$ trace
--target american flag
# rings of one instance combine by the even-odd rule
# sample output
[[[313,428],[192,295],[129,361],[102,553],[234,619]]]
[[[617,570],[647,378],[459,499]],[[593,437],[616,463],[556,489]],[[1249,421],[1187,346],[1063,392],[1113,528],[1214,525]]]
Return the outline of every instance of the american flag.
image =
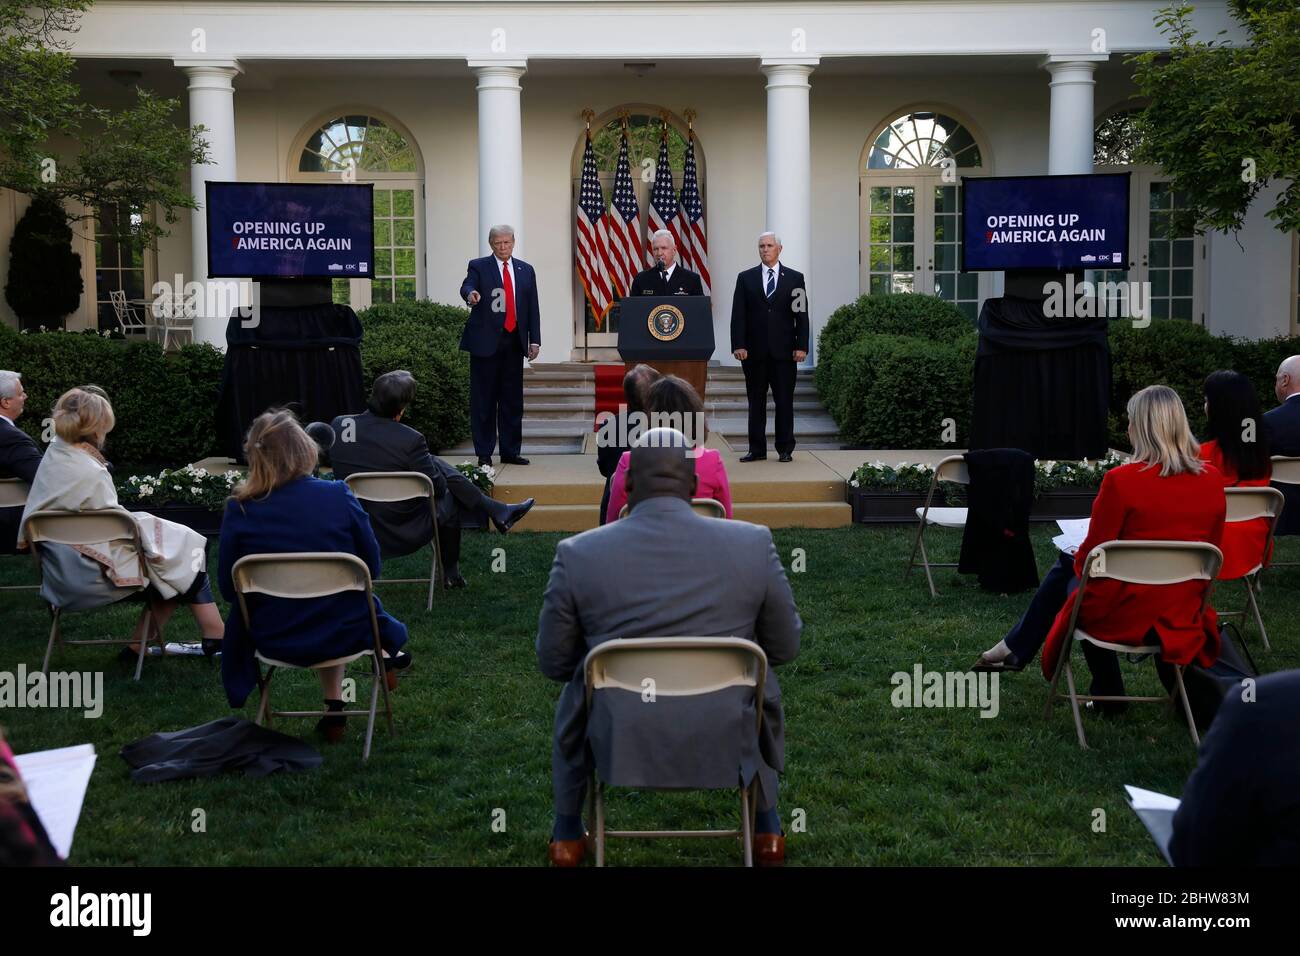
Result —
[[[708,268],[708,258],[704,208],[699,194],[695,158],[693,130],[689,139],[684,166],[683,185],[680,193],[677,220],[677,231],[679,256],[684,267],[701,275],[704,295],[711,295],[711,281]]]
[[[646,264],[652,268],[655,264],[653,254],[649,247],[654,233],[660,230],[667,229],[673,236],[675,243],[679,248],[681,244],[677,226],[677,200],[673,187],[673,182],[668,153],[667,132],[665,127],[661,140],[654,181],[648,212]]]
[[[582,174],[576,210],[576,262],[578,274],[595,316],[596,328],[600,328],[604,317],[613,303],[614,295],[612,289],[606,243],[605,205],[601,188],[590,133],[588,129],[583,157]]]
[[[633,279],[641,271],[644,252],[640,234],[640,213],[631,178],[627,131],[624,127],[616,171],[611,204],[607,214],[607,249],[611,280],[622,296],[630,293]]]

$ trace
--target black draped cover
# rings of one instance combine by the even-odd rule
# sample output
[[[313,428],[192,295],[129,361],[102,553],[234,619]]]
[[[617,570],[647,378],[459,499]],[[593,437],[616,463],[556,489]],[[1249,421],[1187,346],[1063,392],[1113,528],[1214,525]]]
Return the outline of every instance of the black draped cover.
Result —
[[[251,421],[270,407],[292,406],[303,422],[332,420],[335,416],[365,410],[366,399],[360,353],[363,328],[354,311],[347,305],[326,303],[311,305],[261,307],[259,324],[247,328],[236,313],[228,321],[226,336],[227,343],[217,415],[218,432],[224,454],[243,462],[242,440]]]
[[[1006,296],[986,300],[979,316],[979,343],[975,365],[971,449],[1020,448],[1036,459],[1075,459],[1103,457],[1107,449],[1107,414],[1112,381],[1106,318],[1048,318],[1039,300]]]

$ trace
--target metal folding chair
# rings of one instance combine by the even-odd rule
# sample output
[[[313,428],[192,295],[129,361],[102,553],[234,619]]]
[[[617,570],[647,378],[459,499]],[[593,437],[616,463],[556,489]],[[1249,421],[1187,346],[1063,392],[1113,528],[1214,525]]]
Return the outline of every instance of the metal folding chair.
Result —
[[[140,577],[147,579],[147,568],[144,550],[139,537],[138,528],[129,512],[117,508],[78,512],[43,510],[34,512],[27,517],[25,534],[39,563],[41,544],[58,544],[72,546],[85,546],[126,541],[138,556]],[[129,645],[136,642],[134,637],[125,639],[63,640],[61,632],[62,607],[54,606],[50,635],[42,667],[42,673],[47,673],[55,644],[63,646],[88,645]],[[156,639],[165,655],[166,647],[160,626],[146,602],[137,625],[136,631],[144,624],[144,636],[140,643],[134,679],[139,681],[149,642]]]
[[[1254,566],[1240,578],[1245,585],[1249,608],[1260,631],[1264,649],[1271,649],[1266,629],[1263,622],[1256,595],[1260,589],[1260,575],[1269,565],[1277,522],[1285,504],[1285,497],[1282,492],[1270,487],[1232,487],[1224,489],[1227,502],[1226,522],[1235,523],[1261,519],[1268,519],[1268,533],[1263,550]],[[1219,618],[1242,616],[1244,621],[1245,609],[1238,611],[1218,611]]]
[[[25,507],[30,486],[19,478],[0,479],[0,509],[7,508],[21,508]],[[0,586],[0,591],[39,590],[40,584],[35,585],[12,585]],[[39,574],[39,560],[33,548],[32,556]]]
[[[1271,481],[1276,484],[1289,485],[1300,485],[1300,457],[1272,456],[1272,470]],[[1300,566],[1300,561],[1291,561],[1283,562],[1273,561],[1269,563],[1269,568],[1294,567]]]
[[[589,651],[584,664],[587,713],[591,711],[593,694],[598,690],[617,689],[642,694],[646,678],[653,679],[656,696],[698,696],[734,686],[753,686],[756,715],[755,735],[761,731],[763,716],[763,696],[767,667],[766,655],[756,643],[741,638],[693,637],[650,637],[607,641]],[[738,779],[741,815],[741,828],[725,830],[606,830],[604,792],[600,766],[593,766],[589,790],[590,815],[595,827],[596,865],[603,868],[606,838],[741,838],[744,866],[752,866],[752,838],[756,814],[757,774],[748,786]]]
[[[287,599],[311,600],[351,591],[363,592],[368,607],[373,641],[371,648],[349,655],[304,665],[292,664],[255,652],[258,663],[260,695],[256,723],[269,725],[274,717],[366,716],[368,720],[362,759],[368,762],[377,710],[378,695],[382,688],[389,734],[393,733],[392,708],[386,680],[383,654],[369,571],[364,561],[354,555],[340,552],[303,552],[246,555],[234,564],[232,575],[240,612],[250,637],[254,634],[246,598],[249,593]],[[369,710],[315,711],[275,711],[270,707],[270,685],[275,672],[279,667],[315,670],[348,663],[366,656],[371,657],[373,681]],[[263,675],[262,664],[268,668]]]
[[[1208,543],[1184,541],[1114,540],[1097,545],[1089,554],[1068,623],[1067,634],[1055,663],[1044,714],[1050,720],[1053,702],[1060,697],[1070,699],[1079,745],[1088,750],[1078,701],[1109,701],[1156,702],[1174,705],[1181,698],[1192,739],[1198,747],[1200,741],[1183,681],[1183,666],[1174,664],[1175,690],[1163,697],[1120,695],[1082,695],[1077,693],[1070,661],[1071,648],[1075,642],[1087,641],[1095,646],[1135,658],[1154,656],[1161,652],[1159,645],[1136,645],[1108,642],[1077,628],[1077,620],[1091,582],[1100,579],[1111,579],[1133,584],[1166,586],[1197,580],[1206,582],[1198,612],[1203,615],[1208,605],[1223,556],[1218,548]],[[1068,693],[1062,696],[1057,690],[1062,673],[1066,678]]]
[[[929,561],[923,538],[928,525],[964,530],[968,517],[968,508],[931,507],[940,481],[945,481],[965,485],[970,485],[970,473],[963,455],[954,455],[942,459],[935,468],[924,506],[916,509],[918,520],[917,533],[904,575],[905,578],[917,564],[916,557],[919,550],[932,598],[937,598],[937,592],[934,585],[931,568],[958,567],[956,562],[939,563]]]
[[[390,584],[428,584],[426,610],[431,611],[435,588],[442,584],[443,574],[436,500],[432,480],[425,474],[418,472],[358,472],[344,479],[359,501],[391,503],[427,497],[430,507],[433,535],[431,546],[433,552],[429,578],[380,579],[374,582],[375,586]]]
[[[727,519],[725,508],[718,500],[711,498],[691,498],[691,507],[697,513],[705,517]],[[624,504],[618,515],[619,520],[626,517],[630,510],[630,504]]]

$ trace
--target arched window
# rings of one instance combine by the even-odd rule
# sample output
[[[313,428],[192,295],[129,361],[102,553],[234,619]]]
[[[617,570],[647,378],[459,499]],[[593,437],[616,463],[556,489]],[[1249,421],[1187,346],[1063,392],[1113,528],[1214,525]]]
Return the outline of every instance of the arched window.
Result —
[[[1140,140],[1140,133],[1135,120],[1138,109],[1125,109],[1110,114],[1097,124],[1094,134],[1094,167],[1132,165]]]
[[[423,295],[423,217],[424,195],[423,164],[412,137],[393,120],[381,118],[368,111],[350,110],[331,114],[324,121],[311,124],[300,135],[291,154],[290,178],[296,181],[339,181],[345,174],[359,183],[374,183],[374,228],[375,250],[373,280],[333,279],[334,300],[361,309],[375,302],[413,300]]]
[[[861,216],[860,289],[867,294],[910,292],[932,294],[954,303],[974,321],[982,298],[988,295],[987,281],[980,274],[959,272],[961,236],[960,177],[980,174],[987,154],[969,125],[942,111],[910,110],[881,125],[868,142],[861,171]]]
[[[622,114],[627,113],[630,164],[633,186],[641,216],[643,240],[663,126],[667,115],[668,152],[674,191],[680,193],[688,136],[687,124],[669,111],[647,104],[621,106],[597,116],[592,123],[592,142],[604,201],[607,207],[612,191],[622,139]],[[575,301],[577,305],[575,344],[578,349],[613,348],[617,346],[618,308],[616,303],[598,328],[590,305],[577,278],[575,269]],[[581,166],[586,131],[579,134],[571,170],[573,196],[575,201],[581,177]],[[703,200],[707,198],[705,159],[697,133],[695,144],[695,156],[699,192]],[[648,180],[641,172],[648,168],[651,172]]]

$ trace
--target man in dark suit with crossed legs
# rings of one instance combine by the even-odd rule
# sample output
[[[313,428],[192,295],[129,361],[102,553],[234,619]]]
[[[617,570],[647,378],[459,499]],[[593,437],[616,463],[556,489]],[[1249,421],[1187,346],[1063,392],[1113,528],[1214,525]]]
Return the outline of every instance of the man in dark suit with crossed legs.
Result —
[[[522,457],[523,359],[535,360],[540,348],[540,321],[536,275],[531,265],[513,258],[514,230],[510,225],[492,226],[488,239],[494,255],[471,260],[459,294],[471,309],[459,347],[470,353],[471,429],[479,464],[490,465],[499,429],[502,464],[528,465],[528,460]]]
[[[748,453],[739,460],[746,462],[766,459],[766,404],[770,387],[775,407],[775,445],[781,462],[790,462],[795,445],[793,422],[793,397],[798,363],[806,359],[809,339],[807,294],[803,275],[779,262],[782,246],[775,232],[761,233],[758,244],[761,265],[738,274],[733,302],[731,337],[733,354],[743,365],[748,403]]]

